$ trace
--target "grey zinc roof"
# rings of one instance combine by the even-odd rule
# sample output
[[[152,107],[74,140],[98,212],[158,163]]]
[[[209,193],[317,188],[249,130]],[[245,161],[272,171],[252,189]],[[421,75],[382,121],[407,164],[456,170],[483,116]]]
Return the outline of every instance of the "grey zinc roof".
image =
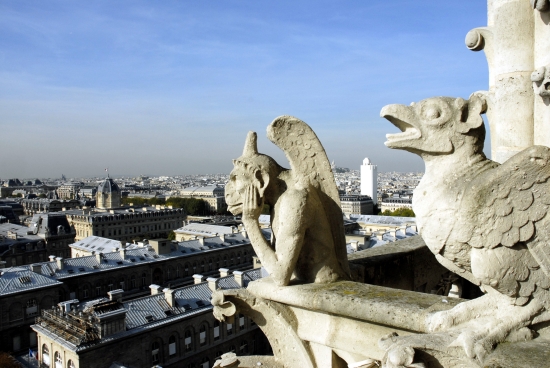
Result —
[[[124,308],[127,310],[126,319],[126,325],[129,330],[164,320],[172,316],[182,315],[186,314],[191,315],[211,308],[210,299],[212,293],[208,286],[208,283],[202,283],[174,290],[176,304],[171,308],[166,301],[164,293],[159,294],[136,299],[123,303]],[[188,304],[189,309],[185,308]]]
[[[95,345],[101,344],[154,328],[202,313],[210,312],[213,308],[210,302],[212,294],[207,281],[199,284],[174,289],[175,304],[172,308],[167,303],[164,292],[157,294],[126,301],[120,304],[118,308],[126,310],[126,331],[105,337],[98,341],[77,346],[67,341],[40,325],[32,325],[33,329],[54,339],[62,345],[73,351],[81,351]],[[85,311],[91,311],[93,305],[109,300],[105,298],[99,298],[78,305],[78,310]],[[222,289],[226,285],[232,288],[237,285],[232,274],[224,278],[224,282],[219,282]],[[260,274],[258,269],[243,272],[243,277],[250,279],[258,279]],[[91,314],[98,314],[92,310]]]
[[[95,236],[90,236],[70,245],[73,248],[82,250],[90,252],[92,251],[103,252],[113,252],[116,248],[120,248],[122,246],[121,242],[116,240]]]
[[[3,269],[0,276],[0,294],[2,296],[30,290],[63,284],[62,283],[50,277],[32,272],[26,267],[10,267],[12,268]]]
[[[412,223],[416,223],[416,218],[412,217],[406,217],[386,216],[364,215],[352,214],[349,218],[359,223],[385,224],[390,225],[400,226],[406,224]]]
[[[201,235],[211,235],[213,236],[217,234],[231,234],[233,230],[231,227],[215,225],[194,223],[189,224],[184,226],[174,231],[177,233],[185,233]]]
[[[38,263],[42,266],[41,273],[61,279],[88,272],[100,272],[103,270],[131,266],[140,263],[148,263],[157,262],[173,258],[185,257],[202,252],[206,253],[221,248],[229,248],[240,245],[249,244],[249,240],[245,238],[241,233],[227,235],[225,242],[218,237],[208,238],[204,238],[204,245],[198,240],[193,240],[176,243],[174,242],[170,243],[171,248],[171,252],[163,255],[158,255],[150,246],[136,247],[126,250],[124,258],[122,257],[121,252],[102,253],[101,260],[99,263],[96,255],[74,258],[68,258],[63,260],[64,268],[60,270],[56,261]]]

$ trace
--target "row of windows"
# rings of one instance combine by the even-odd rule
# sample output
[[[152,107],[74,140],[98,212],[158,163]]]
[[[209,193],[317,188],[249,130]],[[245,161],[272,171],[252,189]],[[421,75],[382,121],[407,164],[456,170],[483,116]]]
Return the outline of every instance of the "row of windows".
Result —
[[[59,352],[55,351],[53,363],[51,360],[49,350],[46,344],[43,344],[42,349],[41,359],[44,366],[48,367],[57,368],[75,368],[75,365],[73,361],[69,359],[66,366],[63,365],[63,361],[62,356]]]
[[[204,324],[199,328],[198,339],[195,340],[192,331],[188,329],[184,332],[183,347],[183,352],[188,353],[193,351],[197,345],[201,347],[206,346],[211,341],[219,341],[221,337],[221,329],[225,328],[225,336],[231,336],[235,333],[233,325],[228,323],[220,323],[216,319],[209,335],[209,328]],[[161,359],[161,344],[158,340],[152,343],[151,352],[152,363],[159,363]],[[168,357],[169,359],[173,357],[177,354],[177,339],[175,335],[170,335],[168,342]],[[239,315],[236,321],[238,330],[242,332],[246,328],[244,315],[240,314]],[[248,353],[248,345],[246,340],[242,340],[240,345],[239,354],[243,355]],[[233,345],[228,352],[236,352]],[[250,325],[256,324],[250,319]],[[224,353],[220,352],[216,359]]]

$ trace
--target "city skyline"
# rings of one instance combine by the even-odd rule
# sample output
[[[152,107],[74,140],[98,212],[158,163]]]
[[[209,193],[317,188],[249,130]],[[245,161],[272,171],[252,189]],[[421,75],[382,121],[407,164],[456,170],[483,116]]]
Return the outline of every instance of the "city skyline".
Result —
[[[471,28],[485,23],[486,5],[476,0],[448,3],[427,1],[401,2],[317,1],[262,3],[250,1],[230,1],[212,4],[191,2],[117,2],[72,3],[61,1],[42,3],[11,1],[0,3],[0,117],[2,132],[1,178],[102,176],[107,166],[113,175],[184,175],[194,173],[229,173],[232,159],[240,155],[247,131],[257,130],[260,152],[272,155],[282,166],[289,167],[283,153],[265,138],[265,128],[277,115],[290,114],[307,122],[318,135],[329,156],[339,166],[357,170],[366,156],[383,171],[423,171],[423,162],[413,155],[385,148],[385,134],[396,132],[396,128],[379,117],[381,107],[390,103],[407,103],[438,95],[467,97],[473,92],[487,88],[487,68],[484,55],[467,50],[462,39]]]

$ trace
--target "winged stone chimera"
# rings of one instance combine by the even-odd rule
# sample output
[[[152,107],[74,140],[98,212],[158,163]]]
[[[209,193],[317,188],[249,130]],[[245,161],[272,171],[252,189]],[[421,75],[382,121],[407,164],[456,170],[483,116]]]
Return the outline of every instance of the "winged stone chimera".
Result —
[[[550,203],[550,148],[541,146],[533,146],[517,154],[501,165],[486,158],[483,152],[485,129],[481,115],[486,109],[485,96],[473,94],[469,99],[442,97],[431,98],[409,105],[388,105],[382,109],[381,114],[403,132],[387,135],[386,145],[391,148],[404,150],[417,154],[424,160],[426,168],[424,177],[414,192],[413,205],[420,234],[441,264],[479,286],[486,294],[479,298],[464,302],[450,310],[432,314],[427,323],[428,330],[436,333],[453,330],[457,338],[449,346],[461,346],[469,357],[481,361],[499,342],[532,338],[550,319],[550,218],[547,214]]]
[[[337,189],[327,156],[319,140],[311,128],[301,120],[288,116],[277,117],[268,127],[267,134],[269,139],[285,152],[291,166],[291,170],[283,168],[270,157],[259,153],[257,149],[257,137],[255,132],[249,131],[242,156],[233,161],[234,167],[225,190],[228,210],[235,215],[242,214],[242,220],[253,247],[263,266],[277,285],[285,286],[292,282],[305,283],[324,283],[350,279],[350,272],[347,258],[345,236]],[[265,203],[270,207],[272,236],[270,244],[263,236],[257,220]]]

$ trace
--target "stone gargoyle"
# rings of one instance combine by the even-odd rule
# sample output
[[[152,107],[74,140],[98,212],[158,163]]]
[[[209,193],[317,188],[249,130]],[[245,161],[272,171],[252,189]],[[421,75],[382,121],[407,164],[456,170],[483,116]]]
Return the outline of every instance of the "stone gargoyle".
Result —
[[[387,135],[386,146],[411,152],[420,156],[425,162],[425,175],[414,192],[413,206],[421,236],[442,265],[481,287],[485,293],[482,297],[461,303],[450,310],[435,313],[427,320],[427,330],[436,333],[455,331],[456,338],[449,346],[462,347],[469,358],[481,361],[501,342],[531,339],[550,319],[550,218],[547,214],[550,204],[550,148],[541,146],[533,146],[519,153],[501,165],[486,158],[483,152],[485,129],[481,115],[486,109],[485,96],[473,94],[469,99],[441,97],[430,98],[410,105],[389,105],[382,108],[381,115],[400,129],[401,133]]]
[[[288,285],[291,280],[303,283],[326,283],[350,278],[342,216],[339,204],[339,196],[327,156],[319,140],[311,128],[301,120],[288,116],[283,116],[276,119],[268,126],[267,133],[269,139],[285,152],[292,169],[284,169],[269,156],[258,153],[256,133],[249,131],[242,156],[233,161],[234,165],[225,193],[228,210],[235,215],[242,214],[242,220],[257,256],[276,284],[282,286]],[[265,203],[269,206],[272,235],[270,244],[262,234],[258,220]]]

